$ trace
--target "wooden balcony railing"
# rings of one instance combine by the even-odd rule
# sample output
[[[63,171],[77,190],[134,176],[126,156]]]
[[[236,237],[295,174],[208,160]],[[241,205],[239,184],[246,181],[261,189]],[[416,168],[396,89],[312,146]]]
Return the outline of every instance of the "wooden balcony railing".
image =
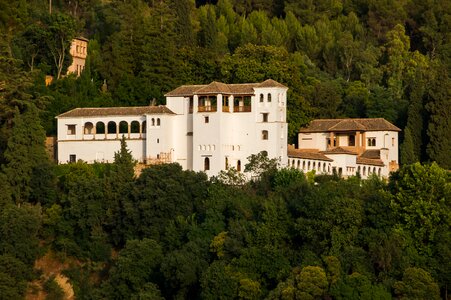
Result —
[[[230,107],[228,106],[222,106],[222,112],[230,112]]]
[[[198,106],[198,112],[215,112],[217,111],[217,107],[215,106]]]
[[[234,112],[251,112],[251,106],[234,106]]]

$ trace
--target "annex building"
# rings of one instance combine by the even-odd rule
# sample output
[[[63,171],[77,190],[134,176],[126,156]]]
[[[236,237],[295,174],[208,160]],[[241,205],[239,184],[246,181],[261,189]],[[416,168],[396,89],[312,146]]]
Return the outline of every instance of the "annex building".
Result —
[[[287,87],[273,80],[269,79],[261,83],[229,84],[214,82],[207,85],[183,85],[166,94],[166,105],[134,107],[77,108],[57,116],[57,163],[66,163],[81,160],[91,163],[96,162],[112,162],[115,154],[120,148],[119,140],[124,136],[132,155],[138,162],[150,164],[172,162],[178,163],[185,169],[206,172],[208,176],[216,175],[219,171],[234,167],[239,171],[243,170],[249,156],[265,150],[269,158],[276,158],[285,166],[287,162],[287,132],[286,111]]]
[[[335,172],[344,177],[360,174],[363,179],[374,173],[382,177],[388,177],[389,173],[398,169],[398,136],[399,128],[382,118],[368,118],[366,119],[319,119],[311,121],[308,127],[301,129],[298,135],[298,150],[292,146],[288,146],[288,165],[306,172],[314,170],[316,174],[331,174]]]

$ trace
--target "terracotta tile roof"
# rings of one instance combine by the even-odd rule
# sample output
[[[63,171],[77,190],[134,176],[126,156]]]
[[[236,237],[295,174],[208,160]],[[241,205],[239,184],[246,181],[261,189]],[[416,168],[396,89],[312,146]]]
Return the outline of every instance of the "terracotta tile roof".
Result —
[[[380,159],[380,150],[366,150],[366,151],[362,153],[360,157],[364,158],[373,159]]]
[[[318,119],[311,121],[308,127],[300,129],[300,132],[325,132],[348,131],[401,131],[400,129],[386,120],[382,118],[363,118],[359,119]]]
[[[183,85],[165,94],[165,96],[190,96],[194,95],[196,91],[202,88],[208,86],[206,85]]]
[[[280,83],[272,79],[268,79],[258,85],[258,87],[264,88],[269,87],[276,87],[287,88],[287,87]]]
[[[161,105],[159,106],[151,106],[129,107],[117,107],[95,108],[76,108],[64,113],[57,116],[57,118],[76,117],[83,117],[106,116],[113,116],[134,115],[157,114],[176,114],[165,106]]]
[[[165,94],[165,96],[169,97],[182,96],[192,96],[195,94],[209,94],[242,95],[254,95],[254,88],[260,88],[276,87],[287,88],[287,87],[271,79],[268,79],[261,83],[255,83],[233,84],[227,84],[215,81],[207,85],[184,85],[177,88]]]
[[[300,149],[293,149],[293,147],[288,147],[288,157],[295,158],[310,159],[314,160],[333,161],[333,160],[327,157],[323,154],[319,152],[311,152],[303,151]]]
[[[324,151],[322,151],[322,153],[327,154],[343,154],[356,155],[358,154],[354,152],[343,148],[341,147],[337,147],[330,150]]]
[[[361,157],[357,157],[356,162],[358,164],[374,165],[377,166],[384,166],[384,163],[379,159],[374,159],[366,158],[359,156]]]
[[[219,82],[214,81],[208,85],[201,88],[196,91],[196,94],[231,94],[231,90],[229,86],[226,84]]]

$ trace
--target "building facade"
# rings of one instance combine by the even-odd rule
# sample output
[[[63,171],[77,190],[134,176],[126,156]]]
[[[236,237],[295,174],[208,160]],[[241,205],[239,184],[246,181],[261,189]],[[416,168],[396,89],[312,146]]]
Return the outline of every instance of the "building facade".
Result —
[[[87,54],[88,40],[84,38],[80,37],[76,38],[74,38],[71,43],[70,52],[71,55],[73,60],[71,65],[69,66],[67,71],[67,75],[72,74],[76,74],[78,78],[79,75],[80,76],[85,67],[85,65]]]
[[[204,171],[210,176],[215,175],[220,171],[233,167],[242,172],[250,155],[265,151],[269,158],[277,158],[283,166],[287,160],[287,139],[286,100],[288,88],[271,79],[260,83],[228,84],[213,82],[208,85],[190,85],[182,86],[166,94],[166,106],[156,106],[103,108],[78,108],[57,116],[58,128],[58,163],[64,163],[76,161],[80,159],[89,163],[96,162],[112,162],[120,146],[119,140],[124,136],[133,156],[137,161],[148,164],[170,162],[178,162],[185,170]]]
[[[400,129],[384,119],[380,118],[369,118],[367,119],[323,119],[313,120],[308,127],[301,129],[298,135],[298,150],[291,146],[288,149],[288,165],[306,172],[314,170],[318,174],[331,174],[335,172],[345,177],[359,174],[363,179],[374,173],[382,177],[388,177],[389,173],[398,169],[398,133]]]

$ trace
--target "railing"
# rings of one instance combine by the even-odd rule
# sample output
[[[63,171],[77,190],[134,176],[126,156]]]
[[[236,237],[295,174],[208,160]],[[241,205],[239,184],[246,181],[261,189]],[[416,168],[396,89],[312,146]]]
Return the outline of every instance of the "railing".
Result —
[[[198,112],[216,112],[217,110],[216,106],[198,106]]]
[[[234,108],[234,112],[251,112],[251,106],[235,106]]]
[[[222,112],[230,112],[230,107],[228,106],[222,106]]]

